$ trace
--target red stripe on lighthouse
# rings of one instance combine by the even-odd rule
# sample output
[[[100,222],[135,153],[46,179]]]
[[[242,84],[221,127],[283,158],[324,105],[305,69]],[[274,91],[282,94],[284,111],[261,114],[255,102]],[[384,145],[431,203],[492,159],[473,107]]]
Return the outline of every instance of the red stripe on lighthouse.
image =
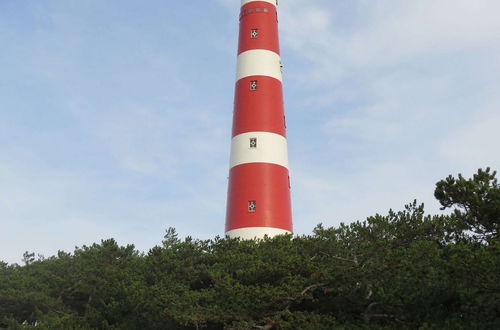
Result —
[[[251,131],[261,131],[272,132],[286,137],[285,123],[281,82],[276,79],[264,76],[251,76],[240,79],[236,84],[233,119],[233,127],[232,136]],[[250,89],[253,81],[255,85],[255,89]]]
[[[239,43],[238,54],[251,49],[264,49],[273,51],[279,54],[279,48],[277,20],[277,14],[276,7],[270,3],[259,1],[253,1],[243,6],[240,15]]]
[[[235,166],[230,170],[228,195],[227,214],[226,231],[246,227],[268,227],[279,228],[292,232],[291,213],[288,170],[284,167],[279,165],[264,163],[252,163]],[[255,211],[249,210],[249,202],[255,201]]]

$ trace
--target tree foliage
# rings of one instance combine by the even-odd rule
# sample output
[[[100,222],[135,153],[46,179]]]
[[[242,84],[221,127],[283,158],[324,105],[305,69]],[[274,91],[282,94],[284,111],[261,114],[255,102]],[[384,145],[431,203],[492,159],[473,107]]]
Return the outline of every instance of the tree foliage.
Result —
[[[436,185],[435,196],[441,204],[443,209],[454,207],[454,215],[463,227],[460,229],[467,229],[473,232],[480,237],[487,239],[498,238],[500,222],[500,186],[496,178],[496,171],[491,172],[490,167],[485,170],[479,169],[477,173],[470,179],[465,179],[460,173],[457,178],[450,175],[444,180],[439,181]]]
[[[0,328],[21,329],[338,329],[492,329],[498,326],[500,319],[500,291],[498,276],[500,269],[498,234],[498,204],[500,200],[495,173],[481,170],[470,180],[449,177],[436,185],[436,196],[444,207],[458,207],[451,215],[426,215],[423,206],[414,201],[398,212],[391,211],[386,215],[375,215],[365,220],[330,228],[318,225],[311,235],[299,237],[283,236],[257,241],[242,241],[217,237],[211,240],[180,239],[173,228],[168,229],[161,246],[154,247],[146,254],[139,253],[132,245],[120,246],[112,239],[47,258],[27,252],[23,255],[24,265],[0,263]]]

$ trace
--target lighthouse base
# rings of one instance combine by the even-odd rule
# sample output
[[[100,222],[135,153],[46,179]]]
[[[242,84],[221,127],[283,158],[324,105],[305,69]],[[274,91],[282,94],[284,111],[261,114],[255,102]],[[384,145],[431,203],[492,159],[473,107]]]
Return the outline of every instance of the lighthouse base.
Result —
[[[239,228],[232,230],[226,231],[225,235],[230,238],[239,238],[243,240],[258,239],[263,239],[266,235],[271,238],[278,235],[291,234],[291,232],[280,228],[264,227],[247,227],[245,228]]]

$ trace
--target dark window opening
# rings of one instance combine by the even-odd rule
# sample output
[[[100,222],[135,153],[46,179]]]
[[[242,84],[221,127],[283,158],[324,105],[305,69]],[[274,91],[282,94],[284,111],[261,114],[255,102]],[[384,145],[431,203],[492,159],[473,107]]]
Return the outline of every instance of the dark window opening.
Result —
[[[257,148],[257,138],[250,138],[250,148]]]
[[[250,200],[252,201],[248,201],[248,212],[256,212],[256,201],[254,200]]]

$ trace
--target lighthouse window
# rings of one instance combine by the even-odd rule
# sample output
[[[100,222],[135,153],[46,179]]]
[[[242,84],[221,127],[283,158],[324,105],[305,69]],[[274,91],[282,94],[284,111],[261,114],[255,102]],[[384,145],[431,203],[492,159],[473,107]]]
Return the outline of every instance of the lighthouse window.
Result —
[[[256,12],[260,12],[261,10],[261,8],[256,8]]]
[[[251,32],[251,38],[257,38],[258,36],[258,29],[252,29]]]
[[[258,84],[257,80],[253,80],[251,81],[250,82],[250,90],[253,91],[257,90]]]
[[[264,8],[264,10],[263,8],[264,12],[268,13],[266,12],[268,12],[268,8]]]
[[[250,200],[252,201],[248,201],[248,212],[255,212],[256,210],[256,201],[254,200]]]
[[[257,148],[257,138],[250,138],[250,148]]]

